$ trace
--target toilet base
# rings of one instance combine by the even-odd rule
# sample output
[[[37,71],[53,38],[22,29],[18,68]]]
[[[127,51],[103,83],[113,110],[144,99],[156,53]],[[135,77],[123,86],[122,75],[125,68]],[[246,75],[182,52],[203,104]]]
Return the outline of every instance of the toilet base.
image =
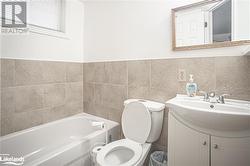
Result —
[[[151,147],[151,144],[147,143],[146,143],[142,145],[143,147],[143,152],[141,158],[135,166],[143,166],[144,163],[147,157]]]

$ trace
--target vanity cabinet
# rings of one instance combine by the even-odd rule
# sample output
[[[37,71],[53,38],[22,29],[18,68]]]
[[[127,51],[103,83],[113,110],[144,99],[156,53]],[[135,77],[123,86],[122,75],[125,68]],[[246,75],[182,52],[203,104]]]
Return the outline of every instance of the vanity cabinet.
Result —
[[[211,166],[250,166],[250,138],[231,138],[217,137],[211,136]]]
[[[206,134],[195,129],[191,128],[186,125],[181,121],[177,120],[176,117],[169,113],[168,134],[168,166],[250,166],[250,137],[242,138],[219,137],[211,136],[210,134]]]
[[[210,146],[209,135],[201,133],[187,127],[170,115],[169,117],[168,138],[169,142],[168,143],[168,166],[209,166],[209,148]]]

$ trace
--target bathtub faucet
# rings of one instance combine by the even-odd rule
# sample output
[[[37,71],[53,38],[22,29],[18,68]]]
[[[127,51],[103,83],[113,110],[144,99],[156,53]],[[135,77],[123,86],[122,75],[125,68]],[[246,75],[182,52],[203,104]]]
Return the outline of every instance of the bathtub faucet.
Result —
[[[108,136],[108,131],[104,122],[94,121],[91,122],[91,123],[93,127],[97,127],[105,130],[105,144],[104,142],[105,146],[109,141]]]
[[[102,129],[106,128],[105,127],[105,123],[104,122],[94,121],[90,124],[92,124],[92,126],[101,128]]]

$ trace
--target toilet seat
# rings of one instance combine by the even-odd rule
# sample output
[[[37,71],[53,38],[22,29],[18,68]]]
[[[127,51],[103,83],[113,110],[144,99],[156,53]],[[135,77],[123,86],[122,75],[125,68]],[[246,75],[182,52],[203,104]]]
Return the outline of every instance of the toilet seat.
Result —
[[[96,160],[99,165],[104,166],[134,166],[141,162],[141,158],[145,158],[145,154],[143,154],[143,150],[144,150],[142,145],[145,145],[150,133],[152,125],[151,118],[151,114],[147,107],[141,102],[133,101],[126,105],[123,111],[122,118],[122,129],[125,139],[119,140],[108,144],[104,146],[102,150],[97,154]]]
[[[105,146],[103,148],[97,156],[97,162],[102,166],[132,166],[136,164],[138,162],[142,155],[143,150],[142,146],[138,143],[128,139],[123,139],[108,144]],[[120,151],[121,156],[120,154],[116,152],[119,151]],[[118,157],[125,157],[124,159],[120,158]],[[111,159],[113,160],[109,162],[109,159]],[[126,157],[129,157],[129,156],[131,157],[126,159]],[[114,152],[116,153],[111,153]],[[119,161],[122,160],[124,161]]]

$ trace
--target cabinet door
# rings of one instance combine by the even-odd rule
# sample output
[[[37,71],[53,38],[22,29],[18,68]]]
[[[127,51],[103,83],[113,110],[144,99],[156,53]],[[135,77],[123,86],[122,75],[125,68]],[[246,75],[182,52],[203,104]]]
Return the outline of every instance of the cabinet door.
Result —
[[[211,166],[250,166],[250,138],[232,138],[214,137],[212,135],[211,140]]]
[[[171,114],[169,114],[169,118],[168,145],[168,166],[209,166],[209,136],[205,134],[196,131],[186,126],[179,121],[174,118]]]

